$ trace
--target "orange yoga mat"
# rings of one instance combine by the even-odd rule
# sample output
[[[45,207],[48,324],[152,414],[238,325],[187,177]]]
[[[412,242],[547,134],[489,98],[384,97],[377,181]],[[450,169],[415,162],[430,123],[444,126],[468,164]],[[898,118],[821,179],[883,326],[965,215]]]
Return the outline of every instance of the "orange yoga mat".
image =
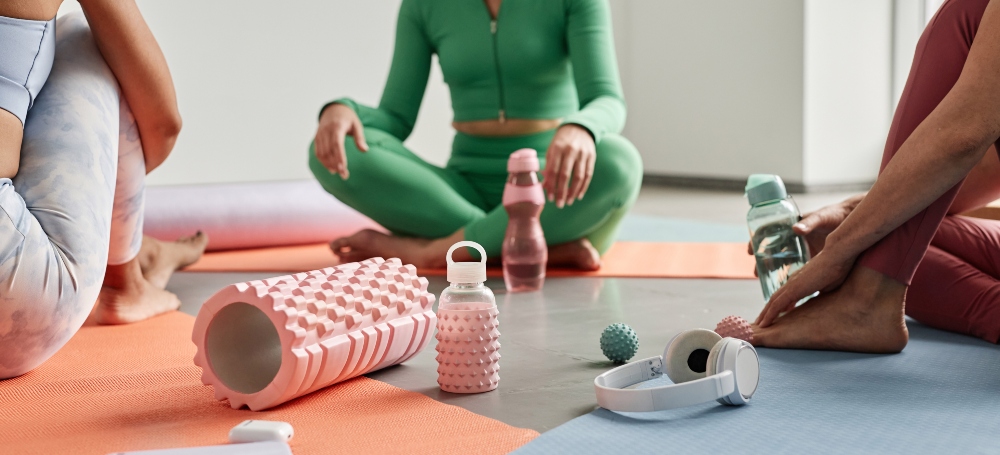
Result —
[[[39,368],[21,377],[0,381],[0,454],[104,454],[123,451],[225,444],[229,429],[246,419],[280,420],[292,423],[296,434],[289,444],[296,455],[342,453],[346,454],[443,453],[498,454],[510,452],[538,436],[536,431],[516,428],[378,381],[362,377],[333,386],[264,412],[231,409],[227,403],[214,400],[211,388],[200,383],[200,370],[191,362],[196,350],[190,339],[194,318],[176,311],[141,323],[123,326],[83,327],[62,350]]]
[[[550,268],[546,274],[551,277],[580,276],[607,277],[686,278],[708,278],[753,279],[754,258],[746,253],[746,243],[678,243],[656,242],[616,242],[602,258],[603,265],[600,270],[592,272],[566,269]],[[326,244],[215,252],[205,254],[202,259],[184,270],[207,272],[296,272],[314,270],[336,265],[338,261]],[[419,270],[422,275],[444,275],[444,270]],[[488,270],[489,276],[502,276],[502,271],[495,267]]]

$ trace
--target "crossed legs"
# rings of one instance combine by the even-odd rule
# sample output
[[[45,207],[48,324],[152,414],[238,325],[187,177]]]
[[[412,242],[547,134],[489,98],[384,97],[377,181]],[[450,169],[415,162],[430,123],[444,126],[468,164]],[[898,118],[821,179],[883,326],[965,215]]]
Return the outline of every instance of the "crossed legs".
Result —
[[[365,133],[370,150],[362,153],[349,136],[345,143],[351,178],[344,180],[325,169],[310,149],[310,168],[325,189],[347,205],[370,217],[394,234],[367,230],[333,241],[330,246],[343,262],[353,262],[375,256],[396,257],[420,267],[444,267],[446,250],[454,243],[464,239],[476,241],[484,246],[490,258],[498,258],[507,224],[506,212],[499,203],[506,173],[506,158],[485,161],[473,172],[460,172],[452,168],[440,168],[427,163],[407,149],[399,139],[375,128],[366,128]],[[549,264],[595,270],[600,264],[600,256],[613,241],[618,225],[637,197],[642,175],[641,158],[631,143],[618,135],[608,135],[597,147],[597,160],[590,189],[582,200],[560,209],[548,202],[542,214],[541,221],[549,247]],[[455,253],[455,260],[469,260],[468,251],[461,249]],[[550,137],[529,146],[542,150]],[[502,148],[508,153],[525,144]],[[497,141],[515,141],[519,139],[506,138]]]

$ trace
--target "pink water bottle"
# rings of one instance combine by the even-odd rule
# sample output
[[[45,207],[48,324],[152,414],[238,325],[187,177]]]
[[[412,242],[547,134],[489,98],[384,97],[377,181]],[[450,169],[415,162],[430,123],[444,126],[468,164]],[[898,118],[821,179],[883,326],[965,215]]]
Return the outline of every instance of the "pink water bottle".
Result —
[[[462,241],[452,245],[447,254],[447,276],[450,286],[442,292],[438,303],[437,340],[438,382],[442,390],[454,393],[477,393],[491,391],[498,387],[500,353],[498,311],[493,293],[486,285],[486,253],[480,244],[469,241]],[[480,262],[453,262],[452,253],[459,247],[472,247],[480,252]]]
[[[508,226],[502,248],[502,257],[505,285],[509,292],[534,291],[541,289],[544,283],[547,258],[547,246],[539,218],[545,202],[542,188],[536,173],[539,169],[539,162],[536,151],[532,149],[521,149],[511,154],[508,163],[509,176],[504,190],[502,202],[509,216]]]

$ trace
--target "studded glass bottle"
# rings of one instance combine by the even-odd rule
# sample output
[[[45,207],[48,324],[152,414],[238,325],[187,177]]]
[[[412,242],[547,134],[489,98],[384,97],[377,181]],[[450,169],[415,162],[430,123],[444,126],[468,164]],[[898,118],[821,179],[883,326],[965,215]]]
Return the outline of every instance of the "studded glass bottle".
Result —
[[[442,292],[438,306],[437,340],[438,382],[442,390],[454,393],[475,393],[491,391],[497,388],[499,380],[499,349],[498,312],[494,295],[490,289],[484,285],[486,278],[485,262],[486,258],[485,252],[480,245],[468,241],[456,243],[448,252],[448,281],[452,284]],[[451,258],[452,251],[461,246],[475,247],[481,253],[481,262],[454,263]]]

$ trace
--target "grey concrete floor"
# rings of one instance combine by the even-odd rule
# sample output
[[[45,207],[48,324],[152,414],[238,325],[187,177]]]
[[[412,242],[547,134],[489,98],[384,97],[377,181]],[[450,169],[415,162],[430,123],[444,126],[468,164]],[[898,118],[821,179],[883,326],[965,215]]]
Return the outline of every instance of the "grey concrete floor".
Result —
[[[593,392],[593,377],[613,366],[599,350],[599,336],[610,323],[623,322],[633,327],[639,336],[640,346],[636,359],[660,354],[668,340],[679,331],[695,327],[712,328],[723,317],[734,313],[748,318],[756,315],[763,303],[757,281],[748,280],[635,279],[559,278],[548,280],[542,292],[507,294],[501,280],[490,280],[487,284],[496,293],[500,312],[501,352],[501,379],[499,388],[493,392],[471,395],[452,394],[441,391],[436,384],[437,375],[433,341],[423,352],[405,364],[388,368],[367,376],[512,425],[544,432],[594,409],[596,402]],[[177,273],[167,287],[183,301],[182,311],[194,315],[210,295],[227,284],[277,275],[256,273]],[[430,290],[437,295],[447,285],[441,277],[432,277]]]
[[[496,292],[500,311],[501,351],[501,382],[497,391],[474,395],[459,395],[442,392],[437,386],[433,344],[407,363],[373,373],[368,376],[510,424],[543,432],[594,409],[593,378],[613,365],[600,352],[599,337],[604,328],[611,323],[624,322],[636,329],[640,339],[639,358],[661,354],[666,342],[679,331],[696,327],[711,328],[724,316],[735,314],[748,318],[756,316],[763,304],[759,284],[751,280],[633,279],[561,278],[548,280],[543,292],[506,295],[502,281],[492,280],[487,284]],[[632,213],[743,226],[748,205],[741,193],[644,186]],[[273,273],[177,273],[167,287],[183,301],[181,311],[195,315],[201,304],[217,290],[228,284],[278,275]],[[849,193],[795,195],[795,199],[804,213],[844,199]],[[442,277],[432,277],[430,290],[437,295],[447,285]]]

